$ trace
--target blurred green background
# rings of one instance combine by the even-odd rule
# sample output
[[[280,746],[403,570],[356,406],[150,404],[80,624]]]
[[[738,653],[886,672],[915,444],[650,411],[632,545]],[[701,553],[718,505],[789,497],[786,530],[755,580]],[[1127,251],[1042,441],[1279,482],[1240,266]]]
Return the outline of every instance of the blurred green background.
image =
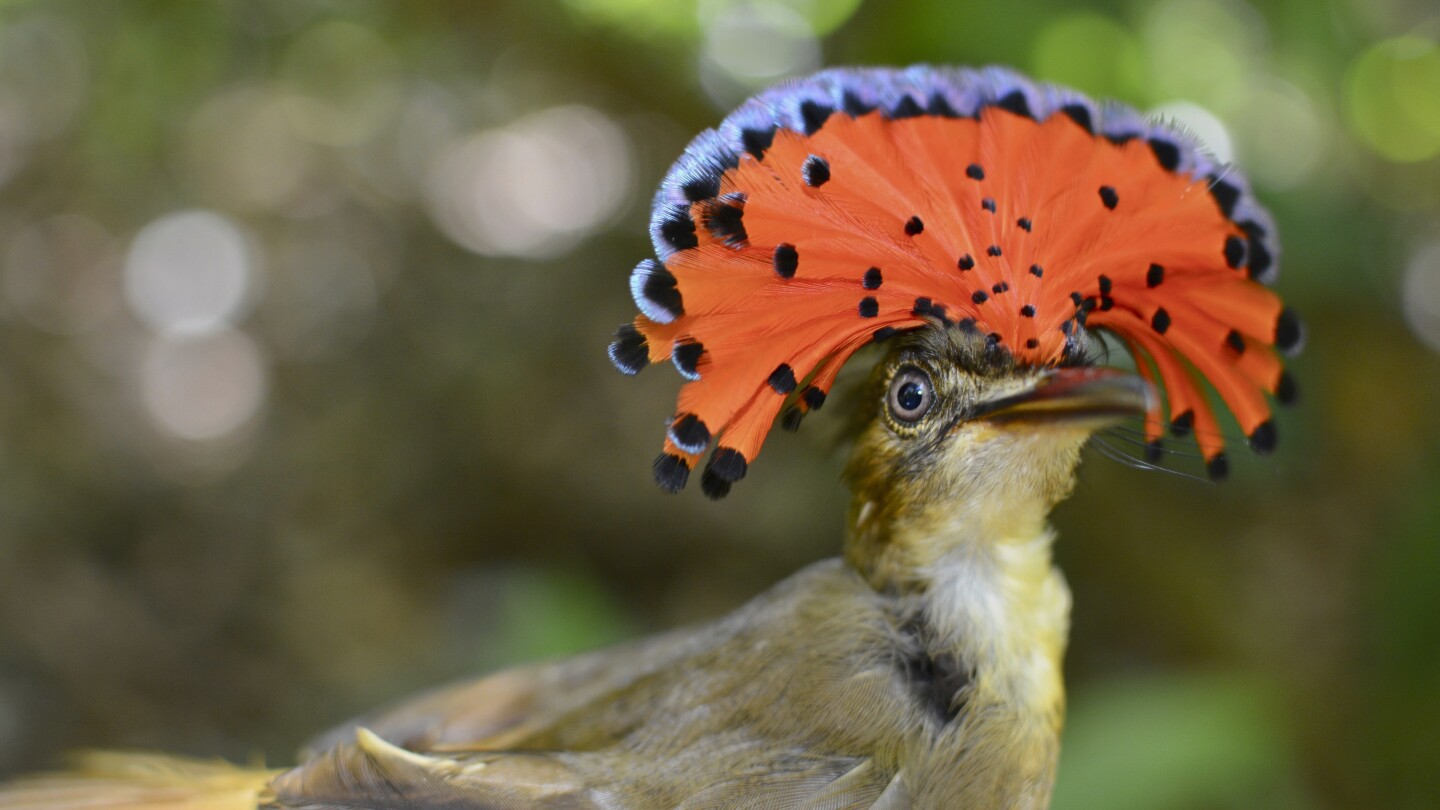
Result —
[[[132,746],[282,763],[308,734],[414,689],[535,656],[558,654],[723,613],[803,564],[837,551],[844,499],[827,414],[772,440],[763,461],[725,503],[659,494],[648,475],[677,381],[662,369],[626,380],[603,357],[612,327],[632,316],[626,274],[645,255],[649,193],[689,138],[759,86],[829,64],[997,63],[1178,118],[1243,166],[1277,216],[1285,249],[1278,289],[1309,319],[1310,346],[1294,366],[1304,399],[1281,417],[1281,451],[1266,459],[1236,453],[1233,481],[1218,487],[1088,457],[1078,493],[1056,516],[1076,605],[1068,675],[1072,698],[1056,808],[1434,808],[1440,789],[1440,103],[1440,8],[1421,0],[1167,0],[1160,2],[761,0],[210,0],[52,1],[0,3],[0,775],[52,765],[73,746]]]

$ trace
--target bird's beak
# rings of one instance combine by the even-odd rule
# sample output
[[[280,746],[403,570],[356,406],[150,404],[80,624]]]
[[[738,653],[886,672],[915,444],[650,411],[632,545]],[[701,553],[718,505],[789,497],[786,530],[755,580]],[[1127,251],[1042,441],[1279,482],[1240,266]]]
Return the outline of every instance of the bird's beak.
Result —
[[[1027,390],[1004,395],[981,403],[973,417],[997,421],[1020,421],[1037,423],[1078,422],[1095,423],[1097,427],[1129,416],[1145,414],[1156,395],[1151,385],[1136,375],[1114,369],[1093,367],[1073,367],[1053,370],[1038,378],[1035,385]]]

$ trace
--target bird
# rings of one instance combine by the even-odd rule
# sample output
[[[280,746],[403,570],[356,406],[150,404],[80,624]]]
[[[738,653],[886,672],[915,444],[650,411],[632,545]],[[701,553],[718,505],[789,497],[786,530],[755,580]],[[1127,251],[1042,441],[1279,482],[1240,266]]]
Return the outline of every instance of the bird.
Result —
[[[873,369],[851,395],[853,448],[842,475],[851,495],[839,557],[811,564],[722,619],[591,652],[460,681],[363,716],[315,737],[292,768],[249,768],[155,755],[91,753],[66,770],[0,786],[3,810],[70,807],[327,808],[1047,808],[1054,787],[1065,708],[1063,666],[1072,597],[1052,558],[1051,510],[1075,489],[1083,449],[1098,430],[1139,419],[1150,466],[1164,457],[1166,434],[1196,443],[1211,479],[1227,475],[1226,436],[1205,386],[1213,387],[1257,453],[1276,449],[1272,402],[1293,403],[1297,387],[1282,361],[1303,345],[1304,325],[1271,289],[1280,259],[1275,224],[1238,170],[1218,162],[1183,128],[1000,68],[917,67],[829,69],[761,92],[692,142],[662,181],[651,214],[652,257],[636,265],[628,285],[640,315],[614,332],[607,354],[626,375],[669,360],[684,380],[651,473],[665,492],[680,493],[698,468],[702,494],[723,499],[745,477],[774,425],[796,430],[829,400],[842,368],[856,354],[873,356]],[[1134,369],[1104,365],[1107,338],[1125,346]]]

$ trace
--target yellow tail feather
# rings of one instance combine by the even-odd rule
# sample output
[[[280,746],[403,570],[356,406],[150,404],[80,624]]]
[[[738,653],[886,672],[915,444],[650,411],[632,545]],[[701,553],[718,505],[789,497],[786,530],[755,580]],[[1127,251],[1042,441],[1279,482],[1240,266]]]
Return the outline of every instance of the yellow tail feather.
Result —
[[[216,761],[195,760],[162,755],[89,752],[77,755],[69,770],[23,778],[0,786],[0,810],[190,810],[255,810],[278,770],[243,768]]]

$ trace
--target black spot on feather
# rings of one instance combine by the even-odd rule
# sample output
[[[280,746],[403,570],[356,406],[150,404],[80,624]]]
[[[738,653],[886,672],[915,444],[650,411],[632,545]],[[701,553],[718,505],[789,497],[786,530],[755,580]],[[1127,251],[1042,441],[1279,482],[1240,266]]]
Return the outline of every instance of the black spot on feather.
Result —
[[[1226,238],[1223,253],[1227,265],[1233,269],[1239,268],[1244,262],[1246,255],[1246,242],[1239,237],[1232,235]]]
[[[1251,278],[1263,278],[1266,273],[1273,266],[1274,258],[1266,244],[1264,239],[1266,232],[1264,228],[1254,221],[1247,220],[1238,224],[1247,235],[1248,249],[1248,256],[1247,269]]]
[[[1277,319],[1275,331],[1274,344],[1280,351],[1292,355],[1296,353],[1303,347],[1304,335],[1304,328],[1303,323],[1297,314],[1291,309],[1287,307],[1281,311]]]
[[[644,263],[649,268],[640,287],[641,295],[650,303],[669,313],[673,317],[678,317],[684,314],[683,299],[678,287],[676,277],[663,265],[652,262]]]
[[[802,167],[802,176],[805,183],[812,187],[820,187],[830,180],[831,174],[829,163],[825,158],[812,154],[806,160]]]
[[[682,338],[675,343],[672,349],[672,361],[681,375],[691,380],[699,379],[698,364],[705,352],[702,342],[687,338]]]
[[[776,247],[773,256],[773,264],[775,271],[781,278],[788,279],[793,278],[798,268],[798,252],[794,245],[783,243]]]
[[[704,212],[703,217],[705,226],[714,239],[723,241],[727,246],[738,249],[746,245],[748,238],[743,219],[744,215],[745,195],[736,193],[727,195],[711,204]]]
[[[706,424],[693,413],[680,413],[672,422],[669,428],[669,438],[678,448],[687,453],[696,454],[703,452],[710,442],[711,434]]]
[[[806,413],[797,408],[792,407],[784,410],[781,415],[780,420],[780,424],[782,429],[788,432],[798,432]]]
[[[899,331],[896,327],[890,326],[882,326],[873,333],[872,338],[873,342],[880,343],[885,341],[895,336]]]
[[[1039,278],[1043,277],[1044,271],[1042,267],[1038,264],[1032,264],[1029,269],[1029,272],[1035,277]]]
[[[708,461],[706,467],[707,474],[712,474],[724,481],[732,483],[743,479],[747,473],[748,463],[744,456],[736,449],[725,447],[717,447]]]
[[[1098,286],[1099,290],[1102,295],[1110,295],[1113,289],[1113,281],[1106,275],[1102,274],[1098,276]]]
[[[924,222],[917,216],[912,216],[906,222],[904,228],[905,233],[910,236],[916,236],[924,231]]]
[[[682,192],[689,202],[697,202],[716,197],[720,193],[721,181],[720,173],[707,172],[687,180],[681,187]]]
[[[1219,482],[1224,480],[1228,477],[1229,471],[1228,460],[1224,453],[1220,453],[1206,463],[1207,471],[1212,481]]]
[[[1255,428],[1248,438],[1249,445],[1257,454],[1266,455],[1272,453],[1276,447],[1278,440],[1278,434],[1273,421],[1267,420]]]
[[[1032,318],[1036,315],[1036,310],[1034,306],[1027,304],[1020,309],[1020,313],[1023,317]]]
[[[1164,452],[1163,442],[1159,438],[1148,441],[1145,447],[1145,458],[1148,463],[1153,464],[1159,464],[1163,458]]]
[[[1180,151],[1178,145],[1172,142],[1153,137],[1147,140],[1150,147],[1161,167],[1170,172],[1174,172],[1178,167],[1180,159]]]
[[[981,204],[983,209],[993,214],[997,212],[997,205],[995,199],[987,197],[983,199]]]
[[[1017,226],[1027,232],[1031,232],[1033,227],[1032,222],[1028,217],[1022,217],[1017,220]]]
[[[801,394],[801,398],[810,410],[815,411],[820,409],[824,404],[827,397],[826,392],[812,385],[807,387]]]
[[[1298,401],[1299,395],[1298,386],[1293,377],[1288,371],[1282,371],[1276,384],[1275,395],[1278,402],[1283,405],[1293,405]]]
[[[978,305],[983,303],[988,300],[989,296],[984,290],[977,290],[972,295],[972,302]]]
[[[620,326],[616,331],[613,339],[608,348],[609,357],[618,370],[629,375],[635,375],[649,364],[647,340],[632,323],[627,323]]]
[[[1240,197],[1240,191],[1238,187],[1224,180],[1212,175],[1209,190],[1216,202],[1221,212],[1227,219],[1231,219]]]
[[[977,163],[972,163],[967,166],[965,173],[968,178],[978,181],[985,179],[985,173],[983,168]]]
[[[1070,104],[1062,107],[1060,111],[1093,136],[1094,133],[1092,116],[1089,109],[1083,105],[1079,104]]]
[[[1034,116],[1029,105],[1028,100],[1022,91],[1014,90],[999,100],[996,104],[1000,108],[1033,120]]]
[[[683,490],[687,483],[690,470],[687,462],[683,457],[662,452],[654,461],[652,465],[652,471],[655,482],[665,491],[671,494],[675,494]]]
[[[1103,204],[1108,209],[1113,210],[1117,207],[1119,199],[1118,194],[1114,188],[1110,186],[1101,186],[1099,190],[1099,195]]]
[[[961,255],[957,263],[958,269],[962,271],[968,271],[974,268],[975,262],[972,256],[968,253]]]
[[[806,135],[812,135],[822,127],[834,111],[832,107],[812,100],[807,100],[801,103],[799,110]]]
[[[858,311],[861,318],[873,318],[877,316],[879,308],[877,299],[872,296],[867,296],[859,302]]]
[[[788,395],[796,388],[797,381],[792,367],[786,363],[780,363],[768,377],[767,383],[777,394]]]
[[[918,102],[911,96],[907,94],[894,106],[890,112],[890,118],[894,120],[900,120],[918,117],[924,115],[924,110]]]
[[[877,267],[872,267],[867,269],[862,278],[862,285],[864,289],[871,290],[878,289],[882,284],[883,280],[882,271]]]
[[[721,500],[731,492],[732,482],[726,481],[718,475],[708,465],[701,476],[701,490],[706,497],[712,500]]]
[[[1237,354],[1243,354],[1246,348],[1246,344],[1244,338],[1237,330],[1231,329],[1227,334],[1225,340],[1226,344]]]
[[[923,296],[916,298],[912,310],[912,315],[923,316],[929,315],[933,305],[932,299]]]
[[[676,251],[686,250],[698,246],[698,239],[696,235],[696,226],[688,210],[676,208],[671,212],[671,216],[660,225],[660,232],[662,239]]]
[[[961,117],[959,112],[954,108],[945,96],[937,92],[932,95],[927,105],[926,110],[929,115],[952,119]]]
[[[1182,438],[1190,434],[1193,429],[1194,421],[1194,415],[1193,411],[1187,410],[1173,417],[1170,427],[1172,435],[1178,438]]]
[[[1158,264],[1152,262],[1147,271],[1146,280],[1147,288],[1153,288],[1157,287],[1163,282],[1165,273],[1165,268]]]
[[[767,128],[757,128],[746,129],[741,132],[741,142],[745,150],[758,160],[763,158],[764,153],[772,146],[777,127],[772,126]]]
[[[992,245],[987,248],[987,255],[994,257],[999,257],[1003,254],[1001,248],[997,245]]]
[[[1165,309],[1162,307],[1157,309],[1152,317],[1151,324],[1153,329],[1159,334],[1165,334],[1171,326],[1171,318]]]
[[[861,98],[852,91],[846,90],[842,97],[842,108],[845,113],[853,117],[859,117],[874,111],[876,107],[863,101]]]

